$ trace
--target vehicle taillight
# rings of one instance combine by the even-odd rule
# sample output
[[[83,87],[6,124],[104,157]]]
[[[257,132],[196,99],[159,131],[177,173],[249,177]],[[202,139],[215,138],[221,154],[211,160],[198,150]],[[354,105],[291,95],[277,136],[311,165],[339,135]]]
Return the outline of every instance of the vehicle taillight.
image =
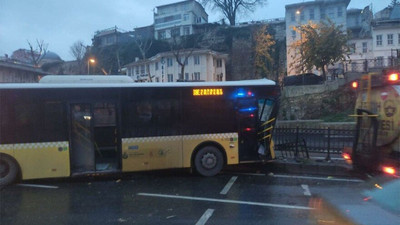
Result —
[[[352,88],[356,89],[357,87],[358,89],[358,82],[357,81],[353,81],[352,84]]]
[[[391,175],[395,175],[396,173],[396,171],[394,167],[390,167],[384,166],[382,169],[384,173]]]
[[[388,79],[387,77],[388,81],[394,82],[392,81],[399,81],[399,74],[398,73],[395,73],[388,75]]]
[[[351,160],[351,155],[348,153],[342,153],[342,157],[346,160]]]

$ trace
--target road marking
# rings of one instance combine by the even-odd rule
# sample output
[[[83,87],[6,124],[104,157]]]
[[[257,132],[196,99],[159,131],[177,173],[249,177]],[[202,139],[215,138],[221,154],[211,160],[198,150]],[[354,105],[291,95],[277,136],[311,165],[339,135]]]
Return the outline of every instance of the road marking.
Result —
[[[195,225],[204,225],[212,215],[214,211],[214,209],[207,209],[200,219],[199,220]]]
[[[241,173],[231,172],[233,173],[228,172],[224,174],[233,174],[240,175],[255,176],[266,176],[266,174],[260,173]]]
[[[302,184],[301,186],[304,190],[304,195],[307,196],[311,196],[311,191],[310,193],[309,186],[308,185]]]
[[[57,186],[53,186],[43,185],[27,184],[17,184],[17,186],[29,187],[42,188],[56,189],[60,188]]]
[[[237,176],[233,176],[228,182],[220,193],[221,194],[226,195],[230,189],[231,188],[238,177]]]
[[[167,195],[162,194],[144,193],[138,193],[137,195],[141,196],[156,197],[165,198],[180,199],[189,200],[202,201],[215,202],[226,203],[235,204],[252,205],[270,207],[283,208],[290,209],[294,209],[309,210],[313,209],[313,208],[302,206],[298,206],[279,204],[266,203],[258,202],[254,202],[242,201],[223,199],[208,198],[196,197],[187,196]]]
[[[320,180],[333,181],[338,181],[355,182],[364,182],[363,180],[357,179],[347,179],[341,178],[319,177],[301,176],[285,175],[281,175],[276,174],[272,175],[269,175],[273,177],[283,178],[287,178],[302,179]]]

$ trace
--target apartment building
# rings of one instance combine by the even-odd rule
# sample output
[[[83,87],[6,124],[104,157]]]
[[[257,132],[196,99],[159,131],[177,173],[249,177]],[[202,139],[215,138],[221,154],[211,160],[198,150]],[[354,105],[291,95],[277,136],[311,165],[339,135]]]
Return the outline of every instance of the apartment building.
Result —
[[[189,81],[226,81],[226,74],[225,65],[228,55],[209,50],[201,49],[192,50],[189,49],[185,50],[181,50],[179,56],[181,60],[185,64],[184,69],[184,75],[181,76],[181,67],[178,63],[173,51],[160,53],[146,60],[139,60],[137,59],[133,62],[124,66],[124,70],[126,71],[126,75],[130,76],[135,82],[148,82],[151,76],[152,82],[166,82]]]
[[[201,4],[194,0],[188,0],[165,5],[157,6],[154,13],[154,35],[155,39],[167,39],[175,35],[178,36],[189,35],[193,34],[193,26],[197,24],[201,24],[208,23],[208,15],[205,10]]]
[[[310,22],[318,23],[322,21],[327,21],[328,18],[337,25],[343,25],[343,30],[347,30],[347,15],[346,11],[349,4],[351,0],[317,0],[311,1],[287,5],[285,7],[286,35],[287,57],[287,75],[294,75],[299,73],[298,69],[298,65],[295,64],[296,58],[298,54],[293,47],[291,47],[294,42],[300,40],[301,36],[293,29],[296,27]]]

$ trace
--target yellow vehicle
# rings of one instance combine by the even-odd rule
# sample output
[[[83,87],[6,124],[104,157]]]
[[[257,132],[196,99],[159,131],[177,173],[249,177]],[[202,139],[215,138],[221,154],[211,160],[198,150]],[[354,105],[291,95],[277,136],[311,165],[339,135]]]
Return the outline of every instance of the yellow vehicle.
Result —
[[[212,176],[220,172],[224,165],[237,164],[241,162],[260,160],[258,151],[261,145],[266,150],[263,155],[274,156],[271,146],[271,130],[276,118],[280,91],[279,86],[270,80],[218,82],[176,83],[133,83],[129,77],[113,76],[46,76],[38,84],[0,84],[0,185],[9,184],[18,178],[25,179],[64,177],[82,174],[139,171],[175,168],[192,168],[203,176]]]
[[[362,76],[359,81],[353,83],[353,87],[358,89],[356,105],[356,114],[357,120],[355,141],[352,150],[350,154],[344,154],[348,159],[351,158],[354,167],[360,169],[368,171],[380,171],[394,175],[399,176],[400,164],[400,88],[399,71],[389,70],[381,73],[372,73]]]

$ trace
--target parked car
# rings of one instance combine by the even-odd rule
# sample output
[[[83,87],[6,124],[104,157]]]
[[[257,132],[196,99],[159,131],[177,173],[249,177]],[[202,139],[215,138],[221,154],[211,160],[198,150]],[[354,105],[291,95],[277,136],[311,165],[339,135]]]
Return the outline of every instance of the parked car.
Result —
[[[323,84],[324,80],[323,81],[323,77],[320,76],[312,73],[307,73],[303,74],[295,75],[285,77],[283,81],[284,86],[288,86],[305,85],[310,85]]]

